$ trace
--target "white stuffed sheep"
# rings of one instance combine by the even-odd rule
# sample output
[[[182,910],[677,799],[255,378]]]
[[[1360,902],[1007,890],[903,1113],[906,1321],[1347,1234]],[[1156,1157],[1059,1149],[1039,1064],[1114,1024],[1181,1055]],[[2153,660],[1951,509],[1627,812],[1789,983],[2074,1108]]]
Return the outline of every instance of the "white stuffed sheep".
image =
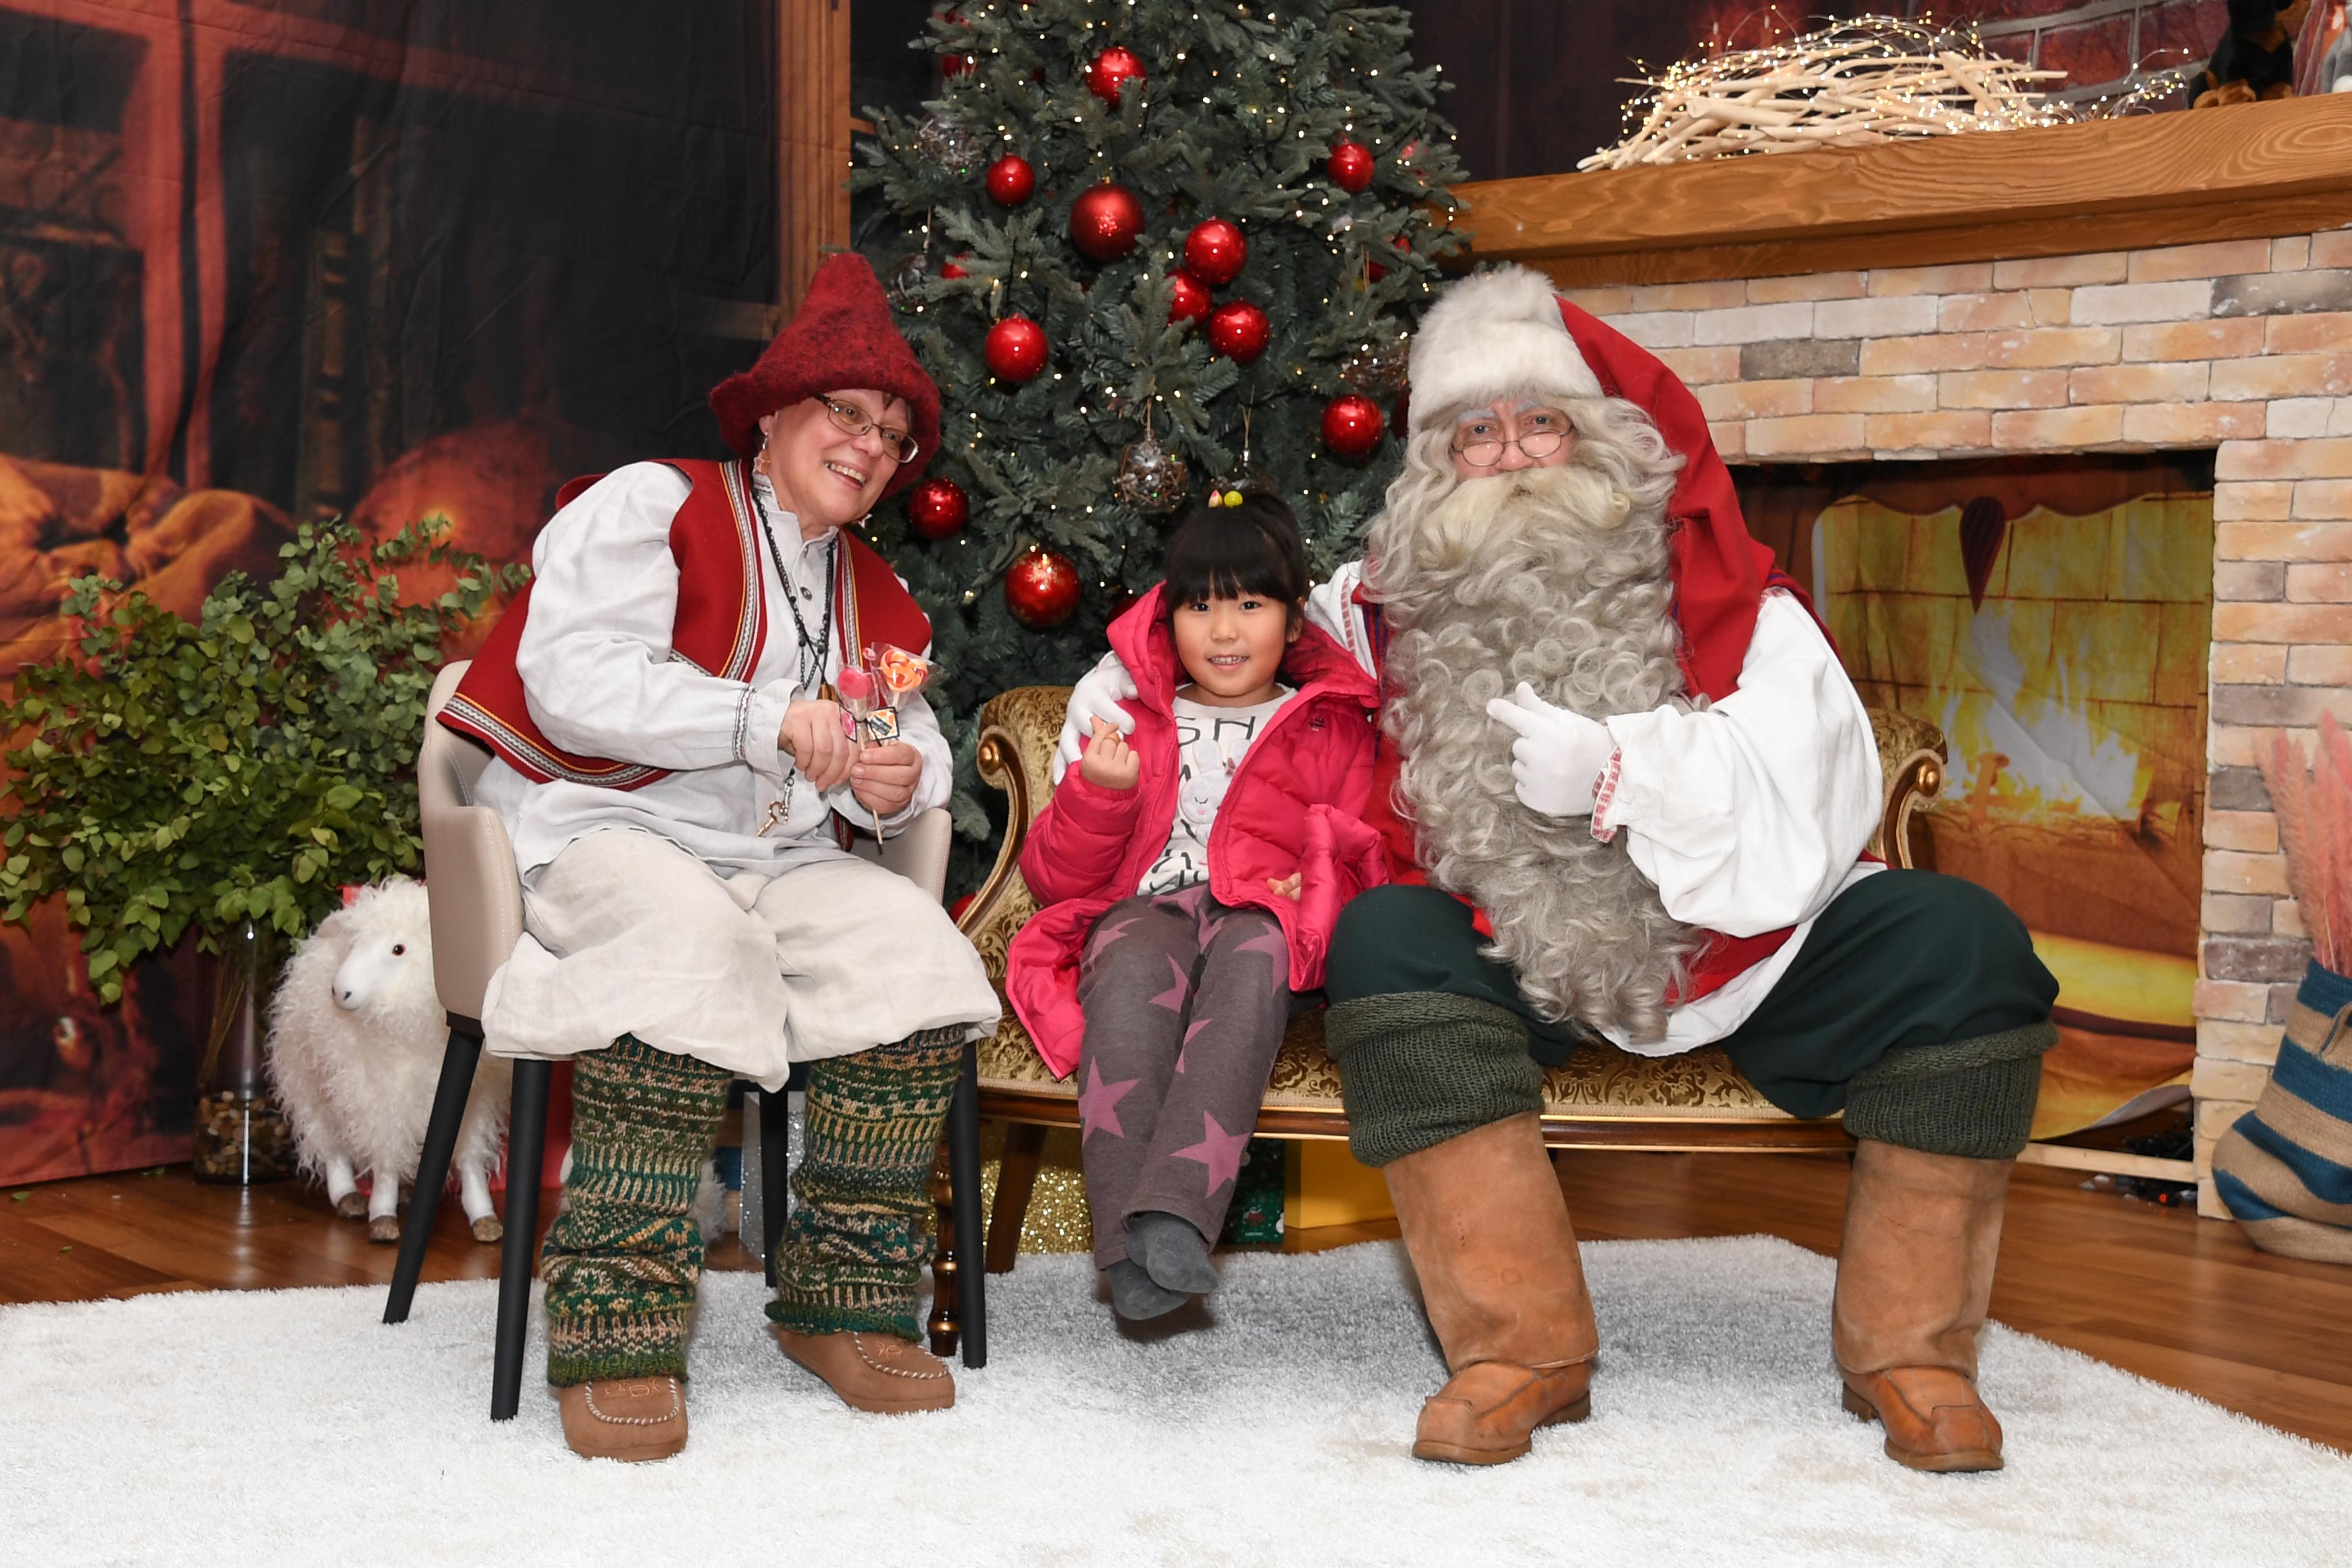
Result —
[[[364,1205],[371,1241],[398,1240],[397,1194],[415,1175],[447,1039],[446,1016],[435,992],[425,888],[413,879],[396,879],[362,890],[349,906],[328,916],[290,957],[271,1005],[267,1047],[270,1068],[306,1171],[321,1177],[339,1215],[356,1218],[362,1211],[355,1176],[364,1170],[373,1183]],[[490,1199],[487,1177],[499,1158],[511,1089],[511,1064],[485,1055],[477,1070],[451,1163],[476,1240],[496,1242],[503,1231]]]

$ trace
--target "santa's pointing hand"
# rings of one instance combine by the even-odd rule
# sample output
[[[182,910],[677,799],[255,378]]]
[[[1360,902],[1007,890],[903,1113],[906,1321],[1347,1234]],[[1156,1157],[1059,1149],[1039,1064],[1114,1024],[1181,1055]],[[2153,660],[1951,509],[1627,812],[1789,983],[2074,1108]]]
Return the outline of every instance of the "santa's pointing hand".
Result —
[[[1509,699],[1495,698],[1487,703],[1488,715],[1517,732],[1512,745],[1515,793],[1521,803],[1536,812],[1560,818],[1591,815],[1600,781],[1616,748],[1610,732],[1603,724],[1541,700],[1524,680]]]

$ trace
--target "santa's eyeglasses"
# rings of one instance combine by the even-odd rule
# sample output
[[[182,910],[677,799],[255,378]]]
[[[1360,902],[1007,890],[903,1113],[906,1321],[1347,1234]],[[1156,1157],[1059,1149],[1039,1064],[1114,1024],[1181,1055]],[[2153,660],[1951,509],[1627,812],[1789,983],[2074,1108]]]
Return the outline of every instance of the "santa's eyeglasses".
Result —
[[[1515,438],[1506,439],[1499,433],[1501,422],[1486,418],[1465,421],[1450,451],[1474,468],[1492,468],[1500,462],[1507,447],[1516,447],[1528,461],[1541,461],[1559,451],[1571,434],[1567,416],[1549,409],[1536,409],[1522,416],[1525,423],[1530,426]]]
[[[900,464],[912,461],[919,450],[919,444],[908,431],[878,424],[855,405],[825,395],[819,397],[835,426],[851,437],[861,437],[872,429],[878,433],[887,452]]]

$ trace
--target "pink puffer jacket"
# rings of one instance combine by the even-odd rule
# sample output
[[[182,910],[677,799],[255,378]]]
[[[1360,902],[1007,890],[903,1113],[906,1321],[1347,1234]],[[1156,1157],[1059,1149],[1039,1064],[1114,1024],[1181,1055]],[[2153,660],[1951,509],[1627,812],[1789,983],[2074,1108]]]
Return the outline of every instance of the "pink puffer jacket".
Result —
[[[1210,892],[1223,905],[1266,910],[1279,921],[1288,943],[1292,990],[1319,987],[1331,931],[1340,909],[1359,892],[1389,879],[1381,839],[1360,819],[1373,774],[1377,686],[1332,638],[1309,625],[1284,659],[1283,679],[1298,689],[1249,747],[1218,809],[1209,839]],[[1077,1064],[1084,1025],[1078,996],[1078,966],[1085,940],[1104,910],[1132,895],[1168,844],[1176,812],[1180,762],[1171,701],[1182,677],[1160,609],[1162,588],[1155,587],[1109,627],[1110,645],[1134,678],[1140,695],[1128,706],[1137,723],[1131,741],[1142,765],[1136,788],[1114,792],[1093,785],[1073,766],[1031,829],[1019,866],[1041,909],[1014,938],[1008,953],[1007,996],[1045,1061],[1059,1076]],[[1301,873],[1301,896],[1295,900],[1271,891],[1267,882]]]

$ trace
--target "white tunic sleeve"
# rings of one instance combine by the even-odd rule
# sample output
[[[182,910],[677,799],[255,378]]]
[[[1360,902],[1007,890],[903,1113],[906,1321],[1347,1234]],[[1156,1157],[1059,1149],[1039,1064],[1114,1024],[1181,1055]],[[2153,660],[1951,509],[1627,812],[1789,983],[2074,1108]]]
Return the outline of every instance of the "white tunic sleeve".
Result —
[[[1378,674],[1362,609],[1354,603],[1354,595],[1364,575],[1361,561],[1344,563],[1324,583],[1310,590],[1306,605],[1307,621],[1328,634],[1352,655],[1368,673]]]
[[[695,770],[745,761],[770,776],[781,776],[776,734],[793,682],[772,682],[763,689],[710,674],[671,654],[679,575],[668,542],[672,521],[691,490],[687,479],[665,464],[638,462],[615,469],[556,513],[535,542],[529,618],[515,656],[531,715],[547,739],[566,751],[676,770]]]
[[[1663,708],[1607,721],[1620,752],[1592,822],[1597,836],[1625,830],[1635,866],[1657,886],[1665,910],[1677,920],[1741,937],[1792,925],[1819,913],[1843,883],[1876,827],[1882,810],[1881,768],[1868,714],[1821,629],[1796,597],[1776,590],[1766,595],[1736,692],[1701,712]]]

